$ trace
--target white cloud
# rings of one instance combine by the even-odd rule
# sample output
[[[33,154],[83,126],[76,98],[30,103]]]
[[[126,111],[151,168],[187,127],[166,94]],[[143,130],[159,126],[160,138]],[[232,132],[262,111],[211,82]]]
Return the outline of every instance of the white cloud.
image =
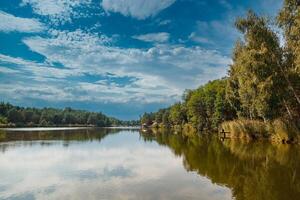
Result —
[[[159,21],[158,25],[161,26],[167,25],[171,23],[173,21],[169,20],[162,20],[164,21]]]
[[[1,73],[4,74],[12,74],[19,73],[19,71],[14,69],[8,68],[10,67],[0,66],[0,75]]]
[[[144,102],[168,102],[178,100],[185,88],[194,88],[212,79],[219,78],[226,75],[227,65],[231,62],[230,58],[223,56],[217,51],[206,50],[199,47],[188,47],[173,45],[157,45],[148,49],[138,49],[132,48],[124,49],[117,47],[104,45],[102,38],[93,36],[88,34],[78,37],[73,33],[67,34],[63,32],[57,32],[57,36],[50,39],[38,37],[25,38],[24,42],[31,50],[45,56],[49,62],[59,62],[69,69],[80,71],[78,72],[98,75],[113,74],[119,77],[135,77],[135,80],[122,86],[116,85],[109,85],[101,83],[80,83],[73,88],[79,91],[85,91],[92,98],[99,100],[99,98],[107,100],[124,102],[134,100]]]
[[[139,19],[144,19],[155,15],[166,8],[172,5],[176,0],[116,0],[103,0],[101,4],[103,8],[106,12],[118,12],[122,14],[122,15],[129,16]]]
[[[73,97],[73,101],[76,96],[68,92],[65,92],[64,87],[64,86],[51,83],[51,82],[45,83],[47,82],[36,82],[38,83],[31,81],[32,82],[19,80],[9,84],[1,83],[0,84],[0,90],[1,94],[8,98],[13,99],[23,100],[27,98],[50,101],[56,102],[57,101],[70,101]]]
[[[71,22],[73,17],[86,16],[87,14],[82,13],[75,9],[91,4],[91,0],[23,0],[21,4],[22,6],[29,5],[31,6],[34,12],[35,13],[39,15],[49,17],[49,19],[52,23],[57,24],[62,24],[66,22]]]
[[[220,20],[204,21],[197,21],[196,24],[195,31],[194,31],[190,34],[189,39],[195,42],[202,44],[206,44],[216,49],[219,49],[226,53],[227,55],[231,54],[232,48],[235,42],[240,36],[239,32],[235,29],[234,24],[234,20],[235,18],[231,16],[227,16],[223,18],[225,19]]]
[[[167,42],[169,40],[170,36],[170,34],[165,32],[162,32],[158,33],[152,33],[141,35],[136,35],[132,37],[132,38],[147,42],[156,42],[160,43]]]
[[[18,69],[18,70],[15,69],[13,70],[9,68],[0,66],[0,71],[8,73],[17,72],[21,73],[20,72],[32,74],[34,79],[43,80],[48,81],[46,80],[53,79],[61,79],[66,78],[72,76],[78,76],[82,73],[75,69],[56,68],[46,63],[39,63],[32,61],[25,60],[21,58],[16,58],[0,54],[0,62],[10,64],[12,64],[19,68]]]
[[[197,34],[196,32],[192,32],[189,37],[189,39],[190,39],[198,43],[207,44],[213,44],[213,42],[207,38],[197,35]]]
[[[14,98],[30,98],[41,99],[51,101],[79,101],[123,103],[129,102],[150,103],[171,103],[180,99],[183,91],[187,88],[194,88],[212,79],[219,78],[226,75],[227,65],[231,62],[230,58],[221,55],[218,51],[206,50],[199,47],[187,47],[179,45],[160,44],[148,49],[143,49],[129,48],[125,49],[113,46],[112,47],[110,38],[96,34],[86,33],[79,30],[72,32],[49,30],[51,38],[35,37],[30,37],[22,40],[31,50],[40,54],[46,57],[46,62],[40,63],[35,62],[3,55],[0,55],[0,60],[3,66],[13,65],[15,69],[27,74],[26,76],[10,75],[13,80],[19,80],[11,84],[1,84],[1,94]],[[80,80],[70,81],[70,77],[83,77],[87,75],[106,77],[110,80],[102,80],[91,82]],[[125,80],[122,84],[112,81],[106,74],[112,74],[114,76]],[[54,67],[51,63],[58,63],[62,64],[63,68]],[[34,81],[28,85],[25,78],[29,78]],[[132,77],[129,82],[128,77]]]
[[[36,19],[26,18],[17,17],[5,12],[1,11],[0,12],[0,22],[1,20],[0,27],[0,31],[6,32],[10,32],[14,31],[31,33],[44,31],[43,30],[45,29],[45,26],[40,22]]]

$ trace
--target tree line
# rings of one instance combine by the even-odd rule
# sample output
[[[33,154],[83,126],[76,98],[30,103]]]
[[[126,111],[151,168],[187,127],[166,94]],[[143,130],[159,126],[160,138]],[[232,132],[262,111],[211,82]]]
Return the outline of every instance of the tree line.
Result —
[[[168,108],[152,113],[145,113],[141,118],[141,123],[149,125],[155,123],[170,126],[186,124],[190,124],[199,130],[210,129],[217,129],[220,124],[225,121],[239,119],[260,120],[266,122],[274,120],[279,118],[295,125],[300,126],[300,0],[285,0],[283,6],[274,21],[266,17],[257,15],[252,11],[248,11],[246,17],[236,19],[235,26],[242,36],[236,43],[232,55],[232,63],[229,67],[228,76],[221,79],[212,81],[194,90],[186,90],[184,94],[181,102],[176,103]],[[273,30],[280,30],[283,35],[283,41],[280,42],[278,34]]]
[[[0,105],[0,124],[7,126],[58,126],[69,125],[92,126],[102,127],[115,126],[135,126],[139,124],[139,121],[135,120],[129,121],[124,121],[111,117],[109,117],[100,112],[91,112],[80,110],[76,110],[68,107],[63,109],[47,108],[37,109],[39,108],[26,108],[17,106],[13,106],[12,104],[1,102]]]

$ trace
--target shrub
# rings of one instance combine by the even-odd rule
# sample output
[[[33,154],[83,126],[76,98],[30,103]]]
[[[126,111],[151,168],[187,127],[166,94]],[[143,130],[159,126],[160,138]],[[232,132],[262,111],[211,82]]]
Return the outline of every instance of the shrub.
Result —
[[[286,120],[279,119],[275,119],[271,124],[271,126],[270,131],[272,135],[271,136],[272,141],[285,143],[285,142],[289,143],[290,142],[295,142],[299,140],[299,134],[300,134],[299,130],[295,124]]]
[[[267,124],[261,121],[257,120],[233,120],[235,121],[230,121],[224,122],[221,124],[221,128],[225,130],[225,132],[230,132],[226,134],[226,135],[231,138],[236,138],[253,139],[257,139],[264,138],[268,137],[269,133],[268,132],[268,128]]]
[[[265,123],[263,121],[255,120],[238,120],[223,122],[220,127],[226,131],[224,132],[230,132],[225,135],[230,138],[253,139],[259,139],[264,138],[269,139],[275,142],[286,143],[292,143],[300,141],[300,132],[295,124],[286,120],[281,119],[277,119],[271,122]]]

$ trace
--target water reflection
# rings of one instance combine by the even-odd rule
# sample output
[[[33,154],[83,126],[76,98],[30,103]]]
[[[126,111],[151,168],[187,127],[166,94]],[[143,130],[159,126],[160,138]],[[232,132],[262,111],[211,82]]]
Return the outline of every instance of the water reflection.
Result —
[[[183,157],[183,164],[186,170],[197,172],[199,175],[208,177],[214,183],[225,186],[231,189],[234,197],[238,200],[250,200],[257,199],[261,200],[290,199],[300,199],[300,162],[299,158],[300,154],[300,147],[291,145],[274,145],[267,143],[260,142],[254,143],[244,143],[240,141],[233,141],[229,140],[222,142],[214,137],[186,137],[181,135],[177,135],[165,133],[159,133],[154,136],[150,134],[144,135],[144,140],[149,141],[156,140],[159,144],[170,147],[174,154]]]
[[[30,131],[28,130],[24,131],[16,130],[10,129],[12,130],[0,130],[0,151],[5,152],[7,148],[11,148],[16,146],[25,145],[32,145],[37,143],[42,146],[53,145],[58,143],[62,143],[66,148],[70,143],[74,143],[82,141],[98,141],[100,142],[103,138],[109,134],[115,134],[121,131],[117,129],[101,129],[93,128],[82,129],[84,128],[76,129],[70,129],[68,128],[63,130],[60,129],[56,130],[45,130],[47,131],[39,130],[35,130]],[[129,132],[134,132],[134,130],[126,130]]]
[[[0,178],[0,199],[196,199],[211,200],[226,199],[248,200],[253,199],[264,200],[299,199],[300,193],[300,163],[299,159],[300,151],[299,146],[287,145],[274,145],[267,143],[244,143],[240,141],[221,141],[214,137],[204,136],[187,136],[165,132],[159,133],[140,133],[134,130],[83,129],[79,130],[28,132],[0,132]]]
[[[90,130],[75,130],[47,132],[2,132],[0,147],[2,151],[0,155],[0,199],[200,199],[231,199],[231,192],[228,188],[212,183],[208,177],[200,176],[194,172],[187,172],[182,164],[182,158],[173,154],[168,146],[162,146],[153,140],[149,141],[147,138],[135,131],[130,131],[99,129]]]

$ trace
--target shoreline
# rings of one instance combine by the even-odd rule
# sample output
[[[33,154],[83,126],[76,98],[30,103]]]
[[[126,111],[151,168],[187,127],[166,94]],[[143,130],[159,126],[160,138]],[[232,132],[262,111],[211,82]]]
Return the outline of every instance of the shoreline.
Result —
[[[155,123],[142,127],[144,133],[150,130],[155,133],[157,132],[172,131],[174,134],[181,133],[184,135],[204,134],[211,133],[217,135],[220,139],[227,140],[253,141],[267,141],[271,143],[294,144],[300,144],[300,131],[298,127],[294,124],[279,119],[272,121],[266,122],[255,120],[251,120],[246,119],[242,120],[225,121],[220,124],[218,129],[211,130],[207,129],[200,131],[188,123],[180,125],[167,125],[160,123]]]
[[[102,129],[100,128],[107,129],[119,129],[136,130],[141,128],[139,127],[125,127],[121,126],[117,127],[106,127],[88,126],[58,126],[54,127],[53,126],[49,127],[10,127],[0,128],[0,132],[1,130],[4,131],[50,131],[67,130],[72,130],[89,129],[98,129],[96,128]]]

